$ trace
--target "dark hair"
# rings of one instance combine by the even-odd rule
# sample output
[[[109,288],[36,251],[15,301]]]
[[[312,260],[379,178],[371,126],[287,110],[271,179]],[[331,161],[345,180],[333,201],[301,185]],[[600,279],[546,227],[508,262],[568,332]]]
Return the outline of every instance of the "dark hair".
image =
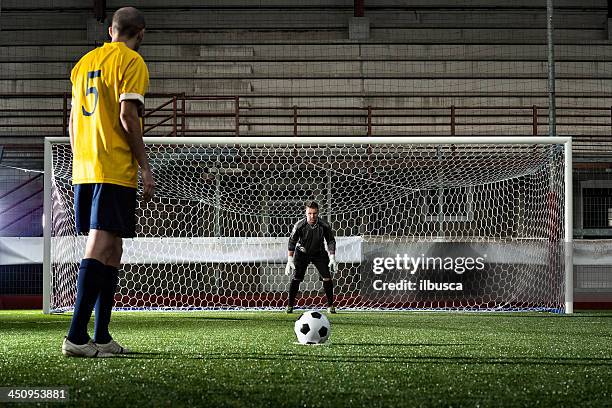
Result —
[[[318,211],[319,207],[319,206],[317,202],[313,201],[307,201],[305,204],[305,208],[317,209]]]
[[[144,15],[137,9],[133,7],[124,7],[117,10],[113,15],[112,24],[113,32],[122,37],[131,38],[135,37],[141,30],[145,28],[145,22]]]

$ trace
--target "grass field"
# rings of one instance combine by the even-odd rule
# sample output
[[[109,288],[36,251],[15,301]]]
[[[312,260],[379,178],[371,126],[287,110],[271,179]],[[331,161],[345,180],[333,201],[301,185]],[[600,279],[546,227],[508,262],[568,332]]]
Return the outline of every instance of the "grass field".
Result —
[[[69,324],[70,314],[46,316],[37,311],[0,311],[0,386],[68,386],[71,404],[113,406],[200,406],[221,407],[266,406],[317,407],[442,406],[489,407],[493,406],[602,407],[612,405],[612,313],[579,313],[569,316],[542,313],[474,314],[446,313],[342,313],[331,316],[332,334],[329,343],[323,346],[302,346],[294,343],[293,322],[299,315],[269,312],[115,313],[111,327],[115,338],[139,353],[124,357],[108,359],[65,358],[60,353],[61,342]]]

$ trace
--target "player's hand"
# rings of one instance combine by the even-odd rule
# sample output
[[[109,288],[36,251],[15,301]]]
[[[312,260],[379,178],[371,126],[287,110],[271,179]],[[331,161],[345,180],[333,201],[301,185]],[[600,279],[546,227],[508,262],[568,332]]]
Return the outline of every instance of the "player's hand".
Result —
[[[288,260],[285,270],[285,275],[289,275],[293,273],[293,272],[296,268],[294,263],[294,259],[291,255],[290,257],[289,255]]]
[[[152,173],[150,169],[141,171],[143,186],[143,197],[144,201],[149,201],[153,197],[155,189],[155,181]]]
[[[330,272],[334,273],[337,272],[338,267],[337,263],[335,259],[335,255],[330,255],[329,258],[330,259],[328,265]]]

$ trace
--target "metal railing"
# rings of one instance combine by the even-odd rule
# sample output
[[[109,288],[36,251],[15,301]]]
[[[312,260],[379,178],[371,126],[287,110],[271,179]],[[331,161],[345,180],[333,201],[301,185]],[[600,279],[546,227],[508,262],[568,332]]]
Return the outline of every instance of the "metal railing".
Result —
[[[429,129],[429,134],[450,135],[477,133],[479,128],[496,128],[500,131],[488,132],[506,135],[546,135],[549,110],[544,106],[470,106],[464,105],[412,107],[351,106],[249,106],[245,98],[234,96],[193,96],[180,94],[147,94],[148,100],[154,99],[158,101],[156,107],[146,109],[144,117],[145,133],[175,137],[188,135],[225,134],[238,136],[255,128],[260,128],[259,133],[266,133],[298,136],[316,131],[326,134],[342,135],[343,131],[370,136],[397,134],[416,134]],[[67,135],[68,118],[70,109],[70,93],[57,94],[2,94],[0,99],[51,99],[58,108],[0,108],[0,126],[6,134],[7,129],[24,130],[38,130],[46,134]],[[557,133],[612,142],[612,107],[591,106],[577,107],[557,106]],[[221,106],[214,109],[195,109],[192,104],[203,101]],[[591,133],[580,132],[581,127],[589,127]]]

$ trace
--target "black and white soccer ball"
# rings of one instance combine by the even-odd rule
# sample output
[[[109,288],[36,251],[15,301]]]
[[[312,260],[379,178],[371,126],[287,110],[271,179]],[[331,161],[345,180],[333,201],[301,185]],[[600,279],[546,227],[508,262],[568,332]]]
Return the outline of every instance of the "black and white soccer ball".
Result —
[[[322,344],[326,342],[330,336],[331,332],[331,326],[329,321],[325,315],[317,311],[308,311],[301,315],[295,323],[294,328],[297,339],[300,344]]]

